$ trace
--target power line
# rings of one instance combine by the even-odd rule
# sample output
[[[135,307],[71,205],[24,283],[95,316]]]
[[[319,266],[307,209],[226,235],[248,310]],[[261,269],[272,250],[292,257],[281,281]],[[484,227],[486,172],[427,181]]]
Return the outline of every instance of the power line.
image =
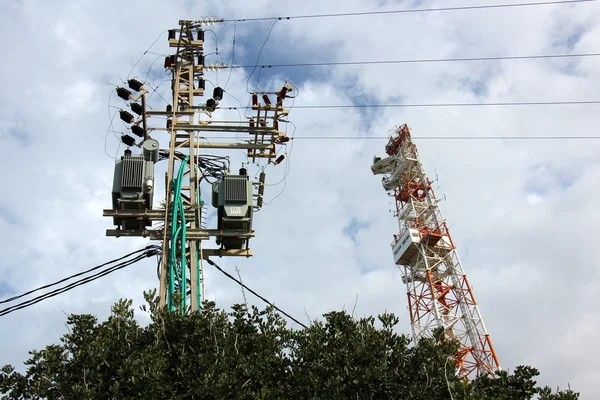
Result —
[[[528,102],[503,102],[481,103],[415,103],[393,104],[346,104],[330,105],[294,105],[293,109],[322,109],[327,108],[331,109],[336,108],[423,108],[448,107],[466,107],[489,106],[538,106],[593,105],[600,104],[600,100],[582,101],[544,101]],[[219,106],[218,109],[223,110],[234,110],[251,109],[251,106],[245,107],[239,107],[235,106],[225,107]]]
[[[53,283],[48,284],[29,291],[24,293],[20,295],[14,296],[4,300],[0,301],[0,304],[7,303],[44,289],[57,285],[66,281],[85,274],[103,267],[110,264],[120,261],[137,253],[140,253],[148,250],[152,247],[150,246],[143,249],[137,250],[119,258],[112,260],[89,269],[62,279]]]
[[[540,106],[563,105],[573,105],[596,104],[600,104],[600,100],[592,100],[588,101],[566,101],[544,102],[505,102],[483,103],[445,103],[399,104],[353,104],[331,105],[295,105],[293,109],[342,108],[389,108],[412,107],[462,107],[485,106]]]
[[[97,273],[74,282],[70,284],[41,295],[7,308],[0,310],[0,316],[4,316],[13,312],[19,310],[29,307],[44,300],[58,295],[95,280],[140,261],[145,258],[158,254],[161,250],[158,246],[152,245],[116,260],[120,260],[133,254],[143,252],[132,259],[128,260],[107,268]],[[2,303],[17,299],[46,287],[51,286],[100,267],[100,266],[91,269],[64,279],[55,283],[38,288],[21,295],[2,301]]]
[[[484,61],[511,60],[546,59],[571,58],[596,57],[600,55],[600,53],[583,53],[579,54],[549,55],[513,56],[476,57],[468,58],[451,58],[399,60],[360,61],[324,62],[299,63],[281,64],[249,65],[239,65],[231,66],[232,69],[241,68],[268,68],[291,67],[329,66],[356,65],[398,64],[421,63],[459,62]]]
[[[244,18],[234,19],[226,19],[222,22],[239,22],[252,21],[275,20],[286,20],[297,19],[318,18],[339,17],[360,16],[373,15],[396,14],[418,13],[429,12],[460,11],[470,10],[493,9],[535,6],[540,6],[564,4],[584,3],[596,1],[597,0],[561,0],[559,1],[531,2],[523,3],[503,4],[472,6],[463,6],[451,7],[431,8],[395,10],[362,12],[342,13],[318,14],[289,16],[267,17]]]
[[[207,259],[208,263],[213,266],[229,278],[234,281],[254,295],[276,309],[278,311],[296,323],[304,328],[308,328],[307,326],[287,313],[270,302],[265,298],[260,295],[248,287],[240,281],[224,270],[211,260]]]
[[[600,136],[412,136],[413,139],[418,140],[478,140],[482,141],[489,140],[585,140],[589,139],[594,140],[600,139]],[[386,136],[296,136],[290,140],[387,140],[390,138]],[[230,139],[241,139],[238,137],[208,137],[209,140]]]

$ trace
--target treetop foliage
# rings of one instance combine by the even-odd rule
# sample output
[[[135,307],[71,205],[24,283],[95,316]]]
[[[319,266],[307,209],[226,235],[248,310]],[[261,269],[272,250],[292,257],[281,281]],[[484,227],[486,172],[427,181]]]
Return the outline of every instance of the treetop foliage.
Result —
[[[261,310],[241,304],[235,305],[228,312],[218,309],[213,302],[205,302],[200,312],[169,312],[158,307],[158,300],[154,291],[145,293],[152,322],[143,328],[135,319],[131,300],[122,300],[113,305],[111,316],[103,323],[91,315],[70,315],[66,321],[70,331],[60,339],[60,344],[46,346],[42,351],[31,351],[23,375],[7,364],[0,371],[0,391],[6,399],[318,399],[416,399],[571,400],[579,399],[579,394],[570,390],[553,392],[549,387],[538,388],[534,379],[539,373],[534,367],[520,366],[511,373],[502,370],[496,378],[482,376],[470,382],[457,379],[451,357],[457,349],[457,343],[447,341],[440,330],[431,338],[413,345],[407,336],[395,333],[394,328],[400,320],[392,314],[378,315],[379,329],[375,317],[356,319],[344,312],[331,312],[302,330],[291,329],[272,306]]]

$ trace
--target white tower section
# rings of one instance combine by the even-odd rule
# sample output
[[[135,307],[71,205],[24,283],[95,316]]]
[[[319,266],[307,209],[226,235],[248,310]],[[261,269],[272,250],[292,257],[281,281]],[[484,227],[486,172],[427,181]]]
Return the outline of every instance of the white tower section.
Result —
[[[411,140],[410,131],[407,125],[402,125],[391,137],[386,147],[387,159],[376,158],[372,168],[373,174],[384,174],[382,182],[385,189],[393,194],[396,204],[396,214],[399,224],[399,233],[391,244],[395,263],[403,270],[403,281],[406,285],[413,338],[417,341],[424,337],[431,337],[433,329],[443,327],[446,336],[458,340],[461,346],[455,359],[460,377],[467,377],[482,374],[492,375],[501,368],[466,275],[460,261],[446,223],[438,206],[438,202],[419,157],[416,146]]]

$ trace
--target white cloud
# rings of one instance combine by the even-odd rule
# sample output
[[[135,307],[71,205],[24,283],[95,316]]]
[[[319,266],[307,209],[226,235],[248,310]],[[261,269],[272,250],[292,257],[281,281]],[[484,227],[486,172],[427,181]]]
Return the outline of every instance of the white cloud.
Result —
[[[292,109],[290,119],[298,126],[285,191],[255,216],[254,258],[216,261],[230,272],[238,265],[245,283],[302,321],[341,307],[361,315],[391,311],[400,315],[403,332],[410,333],[405,291],[388,245],[398,226],[389,210],[393,205],[369,168],[373,155],[383,155],[384,140],[301,140],[302,136],[383,136],[395,125],[409,123],[429,175],[438,175],[437,194],[448,199],[441,203],[501,361],[506,369],[525,363],[541,369],[540,383],[564,387],[569,383],[587,399],[600,395],[591,378],[600,371],[593,333],[600,323],[595,301],[599,280],[593,243],[599,218],[595,209],[600,168],[598,142],[591,140],[551,141],[459,141],[418,139],[424,136],[474,136],[595,135],[597,105],[538,107],[399,108],[365,112],[354,109]],[[5,41],[2,52],[12,61],[3,63],[0,130],[4,195],[0,200],[1,234],[4,260],[0,265],[0,280],[19,293],[137,249],[148,243],[142,239],[103,237],[112,222],[101,211],[110,207],[113,163],[103,149],[109,113],[107,83],[117,84],[162,31],[175,27],[179,19],[213,15],[227,18],[407,8],[412,2],[386,4],[365,1],[281,3],[265,0],[259,4],[246,2],[175,5],[157,1],[131,3],[107,2],[4,2],[0,5],[3,37],[19,34],[19,41]],[[279,21],[274,28],[260,63],[285,55],[283,62],[378,60],[597,52],[599,9],[594,3],[475,11]],[[301,89],[296,105],[367,103],[413,103],[596,100],[600,82],[596,75],[600,58],[588,57],[579,59],[349,66],[261,71],[261,86],[275,88],[289,75]],[[0,329],[2,362],[23,362],[29,349],[44,346],[64,332],[65,313],[91,312],[104,319],[118,297],[130,297],[141,305],[141,291],[158,285],[154,260],[147,261],[30,308],[4,317]],[[272,23],[239,22],[236,29],[236,64],[251,64]],[[207,295],[223,308],[242,299],[240,288],[207,266]],[[231,74],[224,105],[246,105],[245,72],[236,68]],[[131,73],[143,79],[154,59],[153,86],[164,80],[159,56],[148,54]],[[215,26],[224,63],[230,63],[233,23]],[[285,164],[267,169],[268,184],[282,180]],[[168,54],[164,34],[151,51]],[[108,154],[116,154],[117,140],[109,133]],[[272,200],[283,187],[267,187],[266,200]],[[352,223],[360,225],[354,240],[345,233]],[[159,93],[169,99],[169,83],[161,84]],[[246,158],[231,154],[234,169]],[[451,5],[447,0],[427,2],[427,6]],[[220,71],[218,84],[224,84],[229,71]],[[207,52],[214,47],[212,33],[207,35]],[[124,104],[113,94],[110,103],[121,108]],[[228,111],[225,118],[239,118],[237,111]],[[114,124],[116,131],[125,129],[117,117]],[[165,107],[154,94],[152,106]],[[166,147],[166,135],[156,135]],[[216,75],[206,76],[216,84]]]

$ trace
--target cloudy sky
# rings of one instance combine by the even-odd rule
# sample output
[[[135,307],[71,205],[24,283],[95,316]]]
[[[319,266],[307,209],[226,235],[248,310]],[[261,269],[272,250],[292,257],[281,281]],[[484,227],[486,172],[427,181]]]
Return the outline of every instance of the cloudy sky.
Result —
[[[291,108],[296,139],[285,163],[268,169],[267,183],[286,182],[266,188],[266,201],[274,200],[255,216],[254,258],[216,260],[225,269],[234,273],[236,264],[245,283],[303,322],[344,307],[360,316],[392,311],[402,318],[401,330],[410,333],[405,291],[399,271],[394,267],[389,244],[397,228],[387,195],[369,169],[374,155],[384,155],[385,139],[315,140],[301,137],[385,137],[394,126],[408,122],[435,187],[448,222],[503,367],[508,370],[524,363],[541,369],[540,384],[571,386],[587,400],[600,396],[595,379],[600,372],[600,351],[594,340],[600,321],[597,304],[599,279],[593,242],[600,219],[595,207],[600,176],[600,139],[526,140],[451,140],[455,137],[597,136],[598,105],[462,107],[408,107],[371,110]],[[102,217],[102,210],[110,207],[114,156],[123,152],[114,134],[107,131],[110,116],[124,103],[114,95],[114,86],[129,76],[145,79],[167,99],[169,95],[169,77],[164,74],[161,54],[168,54],[165,30],[177,27],[178,20],[213,16],[225,19],[514,3],[518,1],[449,0],[243,1],[81,1],[3,0],[0,5],[3,62],[0,101],[0,144],[4,150],[0,172],[5,195],[0,197],[0,250],[0,300],[120,256],[148,244],[144,239],[104,237],[112,221]],[[589,3],[341,17],[221,23],[206,34],[207,61],[230,63],[235,28],[235,65],[253,65],[272,27],[258,64],[425,59],[598,53],[600,3]],[[580,58],[278,68],[256,71],[248,83],[251,68],[207,73],[210,84],[227,85],[223,104],[235,106],[249,101],[246,89],[278,89],[287,78],[300,89],[295,105],[598,101],[600,56]],[[149,259],[80,288],[0,318],[0,364],[24,362],[28,350],[54,342],[65,332],[65,313],[92,313],[104,320],[113,302],[125,296],[142,305],[142,291],[158,286],[155,261]],[[224,308],[244,300],[238,286],[207,266],[206,295]],[[166,105],[156,94],[151,105],[159,109]],[[239,119],[236,110],[221,115]],[[125,129],[116,117],[115,130]],[[164,148],[167,137],[156,135]],[[248,294],[248,302],[263,305]],[[230,153],[236,163],[244,157]]]

